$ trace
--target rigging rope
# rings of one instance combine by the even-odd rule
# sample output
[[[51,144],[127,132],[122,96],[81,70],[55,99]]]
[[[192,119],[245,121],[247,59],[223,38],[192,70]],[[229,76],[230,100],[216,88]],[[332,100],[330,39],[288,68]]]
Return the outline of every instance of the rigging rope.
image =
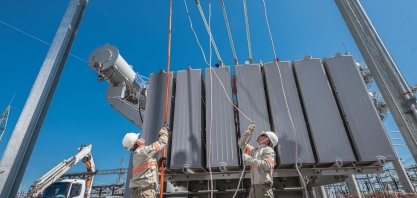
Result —
[[[184,0],[184,2],[188,18],[190,23],[190,27],[194,34],[198,45],[203,55],[204,60],[207,65],[209,65],[209,63],[207,62],[205,54],[203,49],[199,41],[196,33],[193,27],[193,25],[189,12],[188,7],[186,1],[187,0]]]
[[[244,13],[246,29],[247,41],[248,47],[249,59],[249,63],[253,63],[253,60],[251,47],[250,34],[249,27],[248,16],[247,11],[246,0],[243,0]]]
[[[196,0],[196,3],[199,10],[201,16],[205,25],[207,31],[209,35],[209,37],[215,51],[220,65],[223,65],[223,62],[220,55],[216,45],[213,37],[212,36],[210,28],[207,23],[206,19],[201,7],[199,0]]]
[[[276,65],[278,69],[283,93],[284,99],[286,105],[288,116],[289,116],[293,131],[295,144],[295,164],[296,170],[299,176],[302,183],[305,195],[306,198],[308,198],[308,194],[306,186],[306,184],[301,173],[297,164],[298,158],[298,144],[297,135],[290,111],[289,112],[289,107],[282,79],[280,68],[278,64],[278,60],[276,58],[276,53],[272,36],[269,24],[266,7],[265,0],[261,0],[263,1],[265,18],[269,34],[273,52]]]
[[[170,70],[170,65],[171,47],[172,17],[172,0],[170,0],[169,16],[168,29],[168,38],[167,67],[166,81],[165,94],[165,99],[164,118],[164,125],[168,126],[167,125],[168,108],[169,94],[169,90]],[[160,193],[158,197],[163,198],[164,184],[164,173],[165,165],[163,162],[161,165],[160,185]],[[165,146],[162,151],[162,157],[166,157],[166,146]]]
[[[231,32],[228,20],[226,10],[224,3],[224,1],[222,0],[220,0],[222,8],[224,18],[226,27],[227,30],[230,43],[233,55],[233,58],[235,65],[238,65],[238,61],[236,53]]]
[[[248,120],[252,123],[254,123],[254,121],[253,121],[249,118],[236,106],[235,105],[231,100],[227,94],[227,92],[224,86],[214,69],[211,69],[211,67],[210,67],[210,71],[213,71],[215,75],[219,81],[223,89],[226,96],[229,101],[233,106],[236,110],[237,110]],[[236,195],[238,190],[244,174],[246,165],[245,166],[245,162],[243,165],[243,169],[238,183],[237,188],[233,197],[234,198]],[[252,133],[249,137],[248,141],[247,139],[246,145],[248,144],[251,139]]]

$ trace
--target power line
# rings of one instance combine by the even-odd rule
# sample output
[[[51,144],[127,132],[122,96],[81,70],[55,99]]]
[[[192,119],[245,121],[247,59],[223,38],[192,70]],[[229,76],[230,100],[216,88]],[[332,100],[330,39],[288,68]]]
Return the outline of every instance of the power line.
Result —
[[[13,26],[0,20],[0,24],[1,23],[11,28],[24,34],[28,36],[45,44],[50,46],[51,44],[40,39],[28,33]],[[87,63],[87,61],[79,57],[72,54],[69,54],[69,55],[82,61]]]
[[[321,20],[324,7],[325,3],[325,0],[323,0],[322,7],[318,23],[315,35],[313,40],[313,44],[312,49],[314,51],[315,44],[319,28]]]

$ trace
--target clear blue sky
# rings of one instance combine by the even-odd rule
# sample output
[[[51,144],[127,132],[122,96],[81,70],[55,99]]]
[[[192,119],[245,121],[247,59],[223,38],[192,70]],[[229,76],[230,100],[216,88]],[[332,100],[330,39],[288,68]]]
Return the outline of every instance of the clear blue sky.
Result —
[[[22,183],[22,188],[27,189],[30,184],[62,160],[74,155],[81,144],[93,144],[93,152],[97,169],[111,169],[118,168],[122,155],[128,156],[121,144],[121,140],[126,132],[136,132],[140,130],[111,108],[104,98],[107,82],[97,82],[95,73],[88,68],[86,63],[73,57],[69,57],[39,136]],[[93,50],[106,43],[112,44],[118,47],[124,59],[143,75],[147,76],[151,73],[166,67],[167,41],[168,1],[98,0],[90,0],[72,49],[71,53],[86,60]],[[344,52],[343,41],[349,51],[358,61],[362,58],[333,0],[266,0],[270,23],[277,55],[282,60],[291,60],[300,59],[310,52],[315,57],[331,56],[338,52]],[[0,23],[1,87],[0,110],[6,107],[14,93],[16,93],[10,114],[8,128],[0,145],[0,153],[4,151],[34,81],[49,49],[48,45]],[[415,60],[417,56],[417,0],[363,0],[362,4],[373,22],[376,28],[410,85],[416,85],[417,64]],[[32,35],[51,44],[69,1],[44,0],[43,1],[1,0],[0,20]],[[172,42],[172,70],[181,70],[189,66],[196,68],[206,68],[202,55],[191,30],[183,0],[174,0]],[[250,0],[248,4],[249,19],[254,62],[274,60],[263,12],[262,0]],[[242,1],[226,1],[226,6],[236,49],[241,64],[248,57]],[[232,56],[219,1],[212,1],[212,31],[221,55],[227,65],[233,65]],[[188,6],[195,29],[207,56],[209,55],[209,40],[196,6],[193,0],[188,0]],[[116,175],[107,177],[96,177],[95,181],[109,184],[115,182]],[[391,117],[384,123],[388,131],[397,130],[395,123]],[[404,146],[397,149],[401,157],[410,157]],[[202,0],[202,6],[208,19],[208,0]],[[85,171],[83,165],[78,165],[69,171]]]

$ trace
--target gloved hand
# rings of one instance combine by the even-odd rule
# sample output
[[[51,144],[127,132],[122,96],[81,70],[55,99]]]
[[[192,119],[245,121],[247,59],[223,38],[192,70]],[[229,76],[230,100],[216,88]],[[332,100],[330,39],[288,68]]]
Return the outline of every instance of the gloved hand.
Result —
[[[253,133],[256,125],[254,123],[254,122],[250,124],[247,131],[251,134]]]
[[[168,137],[168,130],[169,130],[167,126],[163,126],[160,130],[160,132],[158,134],[158,138],[162,136],[164,136]]]
[[[249,162],[254,158],[246,154],[243,154],[242,156],[242,160],[245,162]]]
[[[166,158],[165,157],[161,157],[157,162],[158,167],[161,167],[163,162],[164,166],[165,168],[166,166]]]

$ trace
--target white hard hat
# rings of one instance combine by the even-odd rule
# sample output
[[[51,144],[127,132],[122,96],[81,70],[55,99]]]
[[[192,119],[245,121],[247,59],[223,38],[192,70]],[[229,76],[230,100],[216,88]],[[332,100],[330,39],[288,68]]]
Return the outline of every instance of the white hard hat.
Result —
[[[266,132],[262,131],[262,135],[263,134],[267,135],[270,141],[270,145],[271,143],[273,148],[274,147],[276,146],[278,142],[278,138],[274,132],[268,131]]]
[[[124,137],[122,141],[122,144],[128,151],[132,149],[136,141],[139,137],[139,135],[135,133],[127,133]]]

